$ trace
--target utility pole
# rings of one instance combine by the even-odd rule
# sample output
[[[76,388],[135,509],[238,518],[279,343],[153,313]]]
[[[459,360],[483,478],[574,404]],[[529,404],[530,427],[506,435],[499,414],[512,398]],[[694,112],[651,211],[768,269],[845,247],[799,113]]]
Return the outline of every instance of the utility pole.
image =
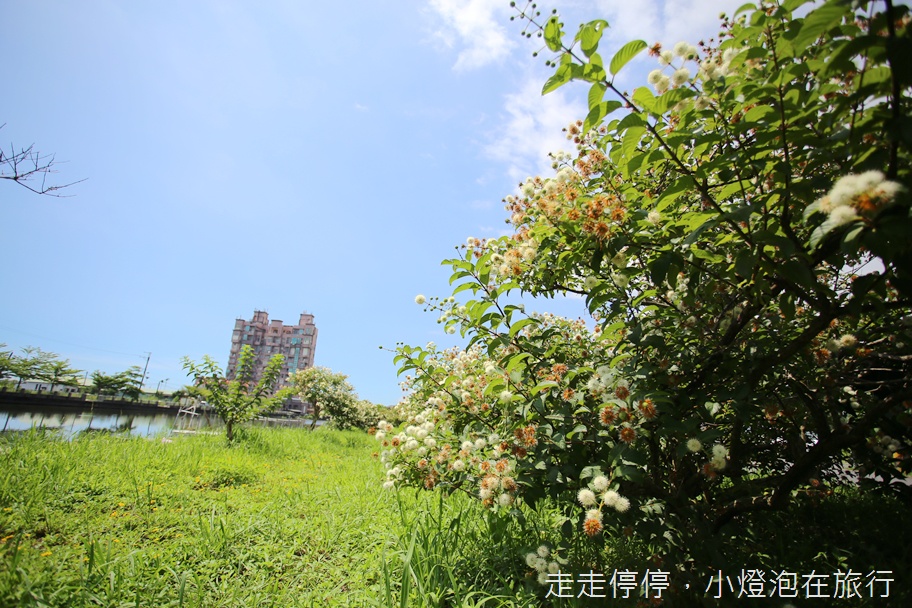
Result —
[[[141,379],[141,381],[139,387],[139,391],[141,391],[144,381],[146,377],[146,374],[151,356],[151,352],[146,351],[147,357],[146,362]]]

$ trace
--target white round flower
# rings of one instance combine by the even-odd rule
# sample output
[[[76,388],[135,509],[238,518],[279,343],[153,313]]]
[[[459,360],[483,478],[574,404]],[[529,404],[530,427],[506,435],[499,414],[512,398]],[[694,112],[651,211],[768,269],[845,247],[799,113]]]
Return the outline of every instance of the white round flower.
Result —
[[[565,183],[572,180],[575,174],[572,168],[568,167],[563,167],[557,172],[556,176],[556,180],[561,183]]]
[[[659,56],[659,63],[664,66],[670,65],[673,59],[674,55],[672,51],[668,50],[662,50]]]
[[[647,216],[647,221],[653,225],[657,225],[661,220],[661,214],[656,210],[651,210]]]
[[[686,442],[687,449],[691,452],[696,453],[702,451],[702,444],[699,440],[695,438],[691,438]]]
[[[723,52],[722,57],[722,63],[727,64],[731,62],[743,49],[733,48],[728,48]]]
[[[453,462],[451,466],[453,470],[459,472],[464,471],[465,467],[465,462],[461,460],[458,459]]]
[[[422,305],[426,303],[426,298],[423,294],[418,294],[415,298],[415,303],[419,305]]]
[[[616,511],[623,513],[629,509],[630,503],[629,499],[620,495],[613,505]]]
[[[857,345],[858,340],[853,334],[847,334],[840,337],[837,341],[838,346],[841,348],[851,348]]]
[[[718,66],[713,60],[707,59],[702,61],[700,65],[701,73],[702,77],[706,80],[711,80],[715,78],[718,74]]]
[[[591,484],[594,491],[599,492],[603,492],[608,489],[609,482],[608,478],[602,475],[599,475],[592,480]]]
[[[605,505],[610,507],[614,507],[621,496],[617,492],[613,490],[609,490],[602,495],[602,500]]]
[[[662,69],[655,69],[648,74],[647,79],[648,84],[653,85],[653,86],[657,85],[664,76]]]
[[[540,545],[537,549],[536,553],[539,557],[543,558],[547,558],[550,554],[550,552],[549,548],[545,545]]]
[[[674,72],[671,78],[672,83],[676,86],[680,86],[684,84],[689,81],[691,75],[689,70],[686,68],[680,68]]]
[[[581,505],[585,507],[593,506],[597,504],[597,500],[595,494],[590,490],[586,488],[579,490],[577,498]]]
[[[872,189],[872,194],[883,201],[892,201],[905,189],[902,185],[896,182],[890,181],[884,181]]]

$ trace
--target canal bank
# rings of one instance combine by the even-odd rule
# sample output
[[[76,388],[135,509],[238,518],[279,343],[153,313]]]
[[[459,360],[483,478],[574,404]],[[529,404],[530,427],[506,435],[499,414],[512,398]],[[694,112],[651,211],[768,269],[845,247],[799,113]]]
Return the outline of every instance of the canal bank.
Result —
[[[180,403],[161,401],[132,401],[92,395],[78,395],[43,394],[25,391],[0,390],[0,432],[22,432],[36,427],[60,432],[70,438],[82,432],[114,432],[140,436],[166,435],[176,431],[196,431],[220,428],[224,425],[214,410],[203,405],[194,408],[195,400],[185,399]],[[277,412],[271,416],[257,418],[251,422],[258,425],[309,428],[312,420],[282,412]],[[326,421],[318,420],[317,427]]]

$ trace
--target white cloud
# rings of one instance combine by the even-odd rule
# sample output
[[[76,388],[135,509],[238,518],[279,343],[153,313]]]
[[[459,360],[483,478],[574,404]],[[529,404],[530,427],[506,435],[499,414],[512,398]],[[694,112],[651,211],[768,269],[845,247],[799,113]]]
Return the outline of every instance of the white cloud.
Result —
[[[559,150],[573,151],[573,146],[561,131],[572,121],[586,116],[584,97],[588,88],[581,83],[541,96],[541,88],[546,78],[530,69],[518,90],[506,95],[502,115],[498,118],[500,126],[492,130],[493,136],[483,147],[487,157],[507,164],[508,175],[517,183],[534,174],[549,175],[551,162],[547,154]],[[602,56],[608,61],[615,50],[630,40],[643,39],[650,45],[658,41],[669,47],[682,39],[692,43],[718,35],[719,12],[731,13],[745,0],[641,0],[637,2],[619,2],[615,0],[597,0],[595,8],[587,7],[587,20],[597,16],[607,19],[610,25],[601,44]],[[489,2],[471,1],[465,7],[456,9],[457,0],[431,0],[442,14],[444,5],[452,12],[466,15],[466,27],[476,27],[467,17],[484,6],[486,19],[490,22],[496,15]],[[622,88],[630,84],[639,86],[645,83],[644,65],[655,62],[643,52],[638,58],[639,68],[632,66],[617,81]],[[575,2],[568,2],[562,15],[567,33],[575,31],[579,9]]]
[[[637,2],[618,2],[614,0],[597,0],[597,9],[610,25],[606,38],[615,43],[624,43],[630,40],[643,39],[649,44],[660,42],[667,47],[683,40],[694,44],[702,39],[706,39],[718,35],[719,13],[724,12],[729,14],[743,4],[744,0],[641,0]]]
[[[658,42],[668,49],[681,40],[694,44],[702,40],[707,41],[712,37],[718,38],[721,11],[731,15],[745,0],[641,0],[637,2],[618,2],[614,0],[597,0],[596,7],[600,15],[608,21],[610,26],[600,47],[607,64],[613,54],[613,50],[632,40],[641,39],[651,45]],[[637,87],[643,81],[629,69],[622,72],[617,82],[622,86],[634,83]],[[643,65],[648,64],[654,68],[654,60],[642,52],[634,62]]]
[[[443,19],[443,27],[433,32],[433,37],[451,49],[458,44],[462,47],[458,54],[454,69],[458,71],[476,69],[500,60],[509,53],[515,44],[508,36],[507,29],[501,24],[507,21],[508,5],[501,0],[430,0],[430,6]]]
[[[551,171],[548,153],[563,150],[571,151],[575,145],[567,139],[562,130],[574,120],[584,117],[586,110],[582,102],[569,99],[562,90],[557,90],[542,97],[541,90],[543,81],[540,76],[529,75],[519,90],[505,96],[504,115],[501,128],[495,132],[494,137],[484,148],[484,152],[489,158],[506,163],[510,177],[517,183],[534,174],[546,174]]]

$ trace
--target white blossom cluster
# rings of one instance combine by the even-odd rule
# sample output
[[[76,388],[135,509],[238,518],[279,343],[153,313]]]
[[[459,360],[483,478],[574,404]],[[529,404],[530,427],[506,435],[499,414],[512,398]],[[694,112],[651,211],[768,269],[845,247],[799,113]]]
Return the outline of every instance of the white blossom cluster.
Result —
[[[885,433],[881,433],[878,437],[871,438],[871,448],[875,453],[889,457],[891,457],[896,453],[901,451],[905,447],[900,440],[896,439]]]
[[[874,170],[858,174],[849,174],[839,179],[828,193],[807,207],[804,213],[805,220],[815,213],[824,213],[827,217],[820,229],[824,234],[838,227],[872,214],[894,200],[904,189],[901,184],[886,179],[882,172]]]
[[[619,513],[624,513],[628,511],[631,505],[630,500],[615,490],[610,488],[611,483],[609,479],[603,475],[598,475],[585,487],[580,489],[577,495],[577,500],[586,511],[583,523],[583,531],[589,536],[595,536],[603,530],[603,508],[612,509]]]

